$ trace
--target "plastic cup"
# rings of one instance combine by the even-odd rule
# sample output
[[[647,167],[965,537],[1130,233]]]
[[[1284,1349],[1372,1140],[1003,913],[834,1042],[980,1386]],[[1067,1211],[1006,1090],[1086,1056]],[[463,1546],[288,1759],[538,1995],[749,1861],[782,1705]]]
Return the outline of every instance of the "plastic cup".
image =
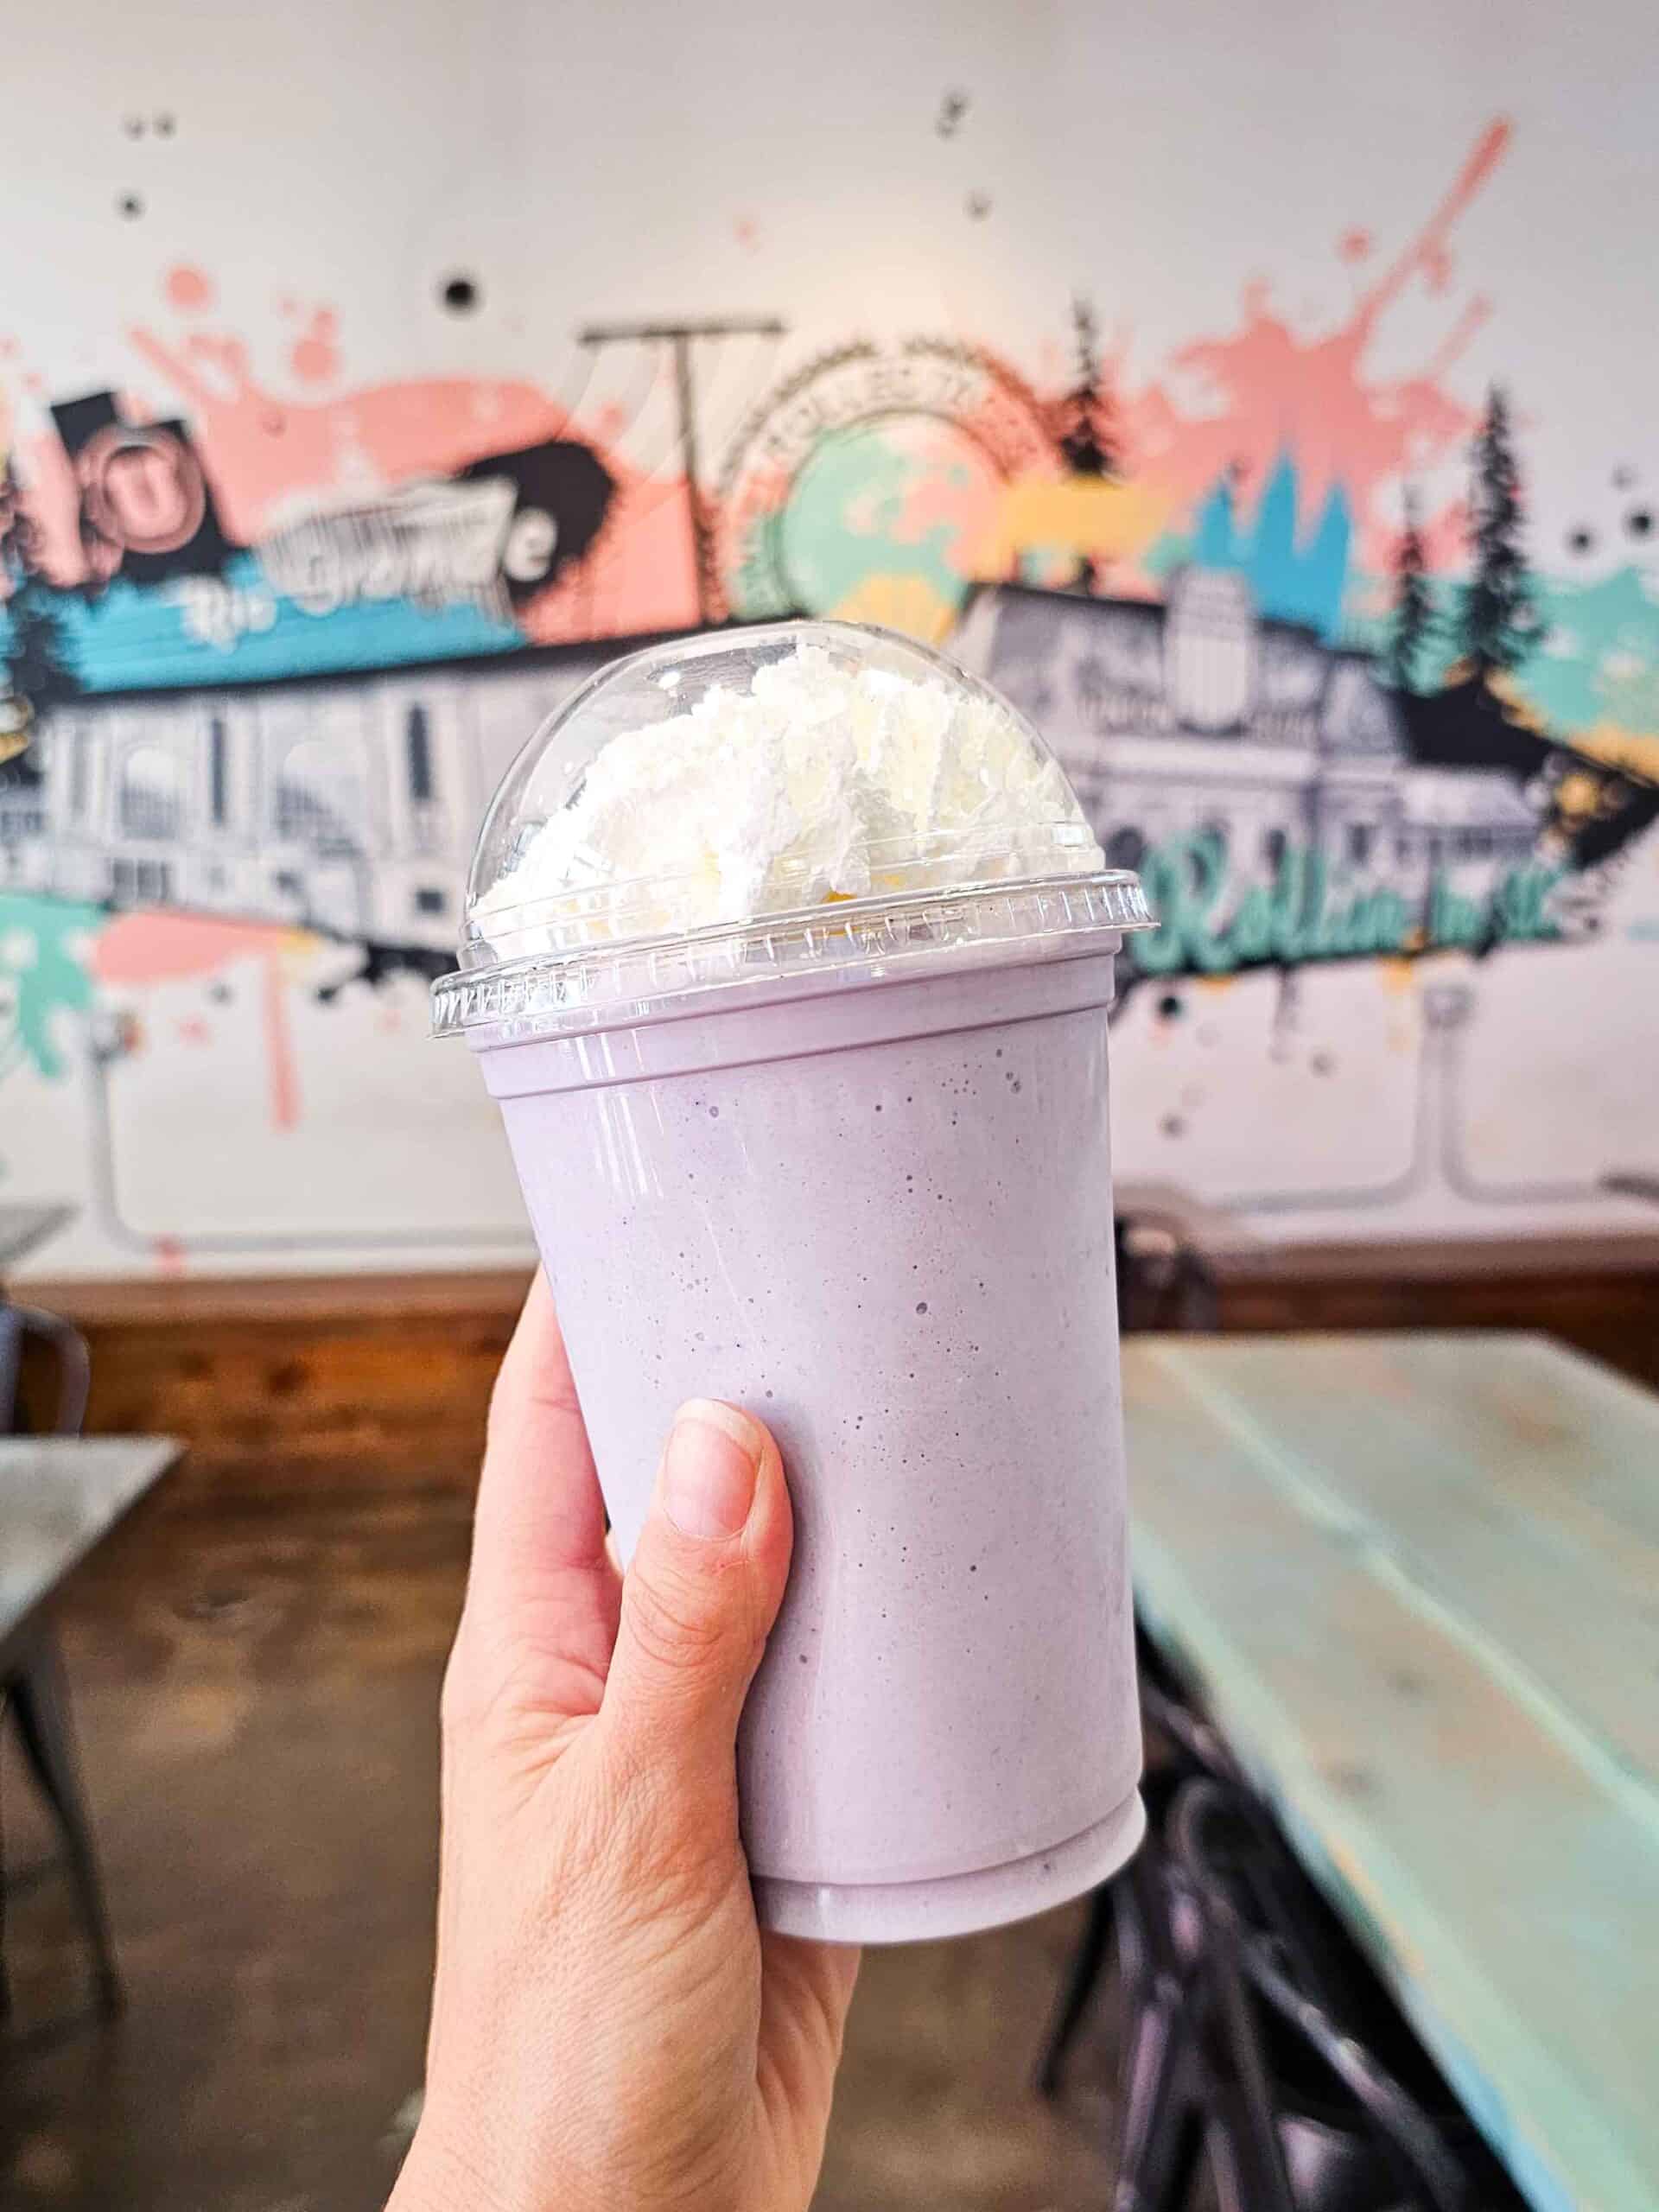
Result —
[[[436,1027],[467,1033],[504,1116],[624,1560],[635,1543],[671,1414],[689,1396],[728,1397],[767,1421],[785,1452],[797,1540],[786,1599],[745,1712],[738,1754],[743,1834],[763,1924],[840,1941],[886,1942],[964,1932],[1039,1911],[1098,1884],[1131,1853],[1144,1827],[1126,1535],[1107,1116],[1107,1019],[1122,930],[1146,925],[1135,880],[1109,870],[1037,735],[961,673],[901,641],[836,626],[785,626],[659,649],[608,670],[540,734],[503,785],[480,843],[463,969],[435,987]],[[607,738],[791,652],[804,639],[850,664],[940,686],[969,718],[995,704],[1032,748],[1057,810],[1038,830],[935,836],[929,849],[872,849],[861,896],[677,930],[636,926],[675,907],[673,886],[595,882],[524,905],[505,896],[536,829],[571,800]]]

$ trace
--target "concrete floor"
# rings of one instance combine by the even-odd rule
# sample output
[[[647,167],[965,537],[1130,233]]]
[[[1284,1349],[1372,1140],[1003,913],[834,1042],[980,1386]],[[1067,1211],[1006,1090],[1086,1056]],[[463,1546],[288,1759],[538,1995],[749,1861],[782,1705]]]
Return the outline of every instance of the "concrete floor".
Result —
[[[64,1625],[86,1765],[131,2003],[125,2020],[105,2029],[86,2017],[79,1942],[46,1829],[8,1750],[3,1775],[15,2018],[0,2033],[0,2207],[60,2212],[370,2212],[383,2201],[402,2153],[421,2075],[435,1869],[435,1694],[465,1571],[466,1515],[453,1499],[435,1498],[337,1508],[297,1504],[268,1515],[169,1516],[151,1506],[120,1533],[76,1582]],[[1027,2088],[1033,2051],[1077,1919],[1075,1909],[983,1938],[869,1955],[855,2011],[818,2212],[1099,2212],[1109,2196],[1102,2134],[1103,2052],[1085,2050],[1065,2113],[1049,2112]]]

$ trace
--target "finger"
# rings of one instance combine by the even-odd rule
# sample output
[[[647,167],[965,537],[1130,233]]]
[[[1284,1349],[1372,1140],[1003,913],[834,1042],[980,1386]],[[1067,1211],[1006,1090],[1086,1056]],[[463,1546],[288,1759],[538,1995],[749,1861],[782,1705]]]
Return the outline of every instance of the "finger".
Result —
[[[519,1686],[550,1709],[586,1713],[596,1711],[616,1632],[620,1580],[606,1542],[605,1513],[590,1446],[548,1286],[538,1270],[496,1382],[478,1496],[464,1624],[481,1651],[531,1669],[531,1679]]]
[[[669,1779],[721,1783],[734,1795],[734,1748],[739,1715],[783,1594],[792,1539],[789,1501],[777,1445],[763,1425],[733,1406],[700,1399],[682,1407],[668,1440],[650,1513],[624,1581],[620,1619],[601,1724],[622,1754]]]

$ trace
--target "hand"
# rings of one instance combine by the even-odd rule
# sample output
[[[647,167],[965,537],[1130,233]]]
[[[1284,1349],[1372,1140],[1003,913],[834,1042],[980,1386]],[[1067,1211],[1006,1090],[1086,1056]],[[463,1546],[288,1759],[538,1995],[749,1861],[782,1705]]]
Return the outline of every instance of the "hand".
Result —
[[[804,2212],[816,2183],[857,1952],[759,1931],[739,1833],[734,1749],[739,1713],[783,1593],[791,1549],[791,1510],[777,1446],[764,1427],[732,1407],[697,1400],[681,1410],[667,1443],[650,1516],[625,1580],[608,1553],[595,1470],[549,1294],[538,1275],[502,1368],[492,1409],[466,1601],[443,1691],[442,1831],[437,1956],[424,2111],[388,2212]]]

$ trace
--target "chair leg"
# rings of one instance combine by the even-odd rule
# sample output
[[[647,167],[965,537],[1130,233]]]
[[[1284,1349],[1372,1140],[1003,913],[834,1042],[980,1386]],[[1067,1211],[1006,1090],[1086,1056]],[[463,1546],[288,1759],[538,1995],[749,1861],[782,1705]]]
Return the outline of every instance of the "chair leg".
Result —
[[[1208,2082],[1206,2133],[1211,2177],[1221,2212],[1294,2212],[1294,2202],[1280,2134],[1272,2082],[1244,1986],[1240,1959],[1240,1932],[1231,1911],[1224,1908],[1206,1913],[1206,1992],[1205,2014]]]
[[[1115,1890],[1119,1965],[1125,2015],[1112,2153],[1114,2177],[1113,2212],[1177,2212],[1188,2202],[1200,2145],[1202,2116],[1200,2070],[1194,2028],[1195,1981],[1173,1917],[1168,1882],[1154,1842],[1121,1876]]]
[[[1155,1997],[1128,2025],[1130,2042],[1120,2096],[1120,2122],[1115,2163],[1114,2212],[1174,2212],[1186,2202],[1198,2153],[1201,2119],[1199,2085],[1188,2008],[1192,1996],[1166,1979]]]
[[[104,2018],[114,2018],[124,2002],[103,1892],[94,1843],[82,1795],[64,1670],[55,1638],[49,1630],[42,1636],[8,1687],[26,1758],[62,1830],[71,1873],[93,1955],[98,2006]]]
[[[1072,1955],[1036,2075],[1036,2084],[1040,2094],[1051,2101],[1058,2094],[1065,2062],[1098,1981],[1110,1936],[1113,1912],[1109,1887],[1102,1885],[1090,1896],[1089,1916]]]

